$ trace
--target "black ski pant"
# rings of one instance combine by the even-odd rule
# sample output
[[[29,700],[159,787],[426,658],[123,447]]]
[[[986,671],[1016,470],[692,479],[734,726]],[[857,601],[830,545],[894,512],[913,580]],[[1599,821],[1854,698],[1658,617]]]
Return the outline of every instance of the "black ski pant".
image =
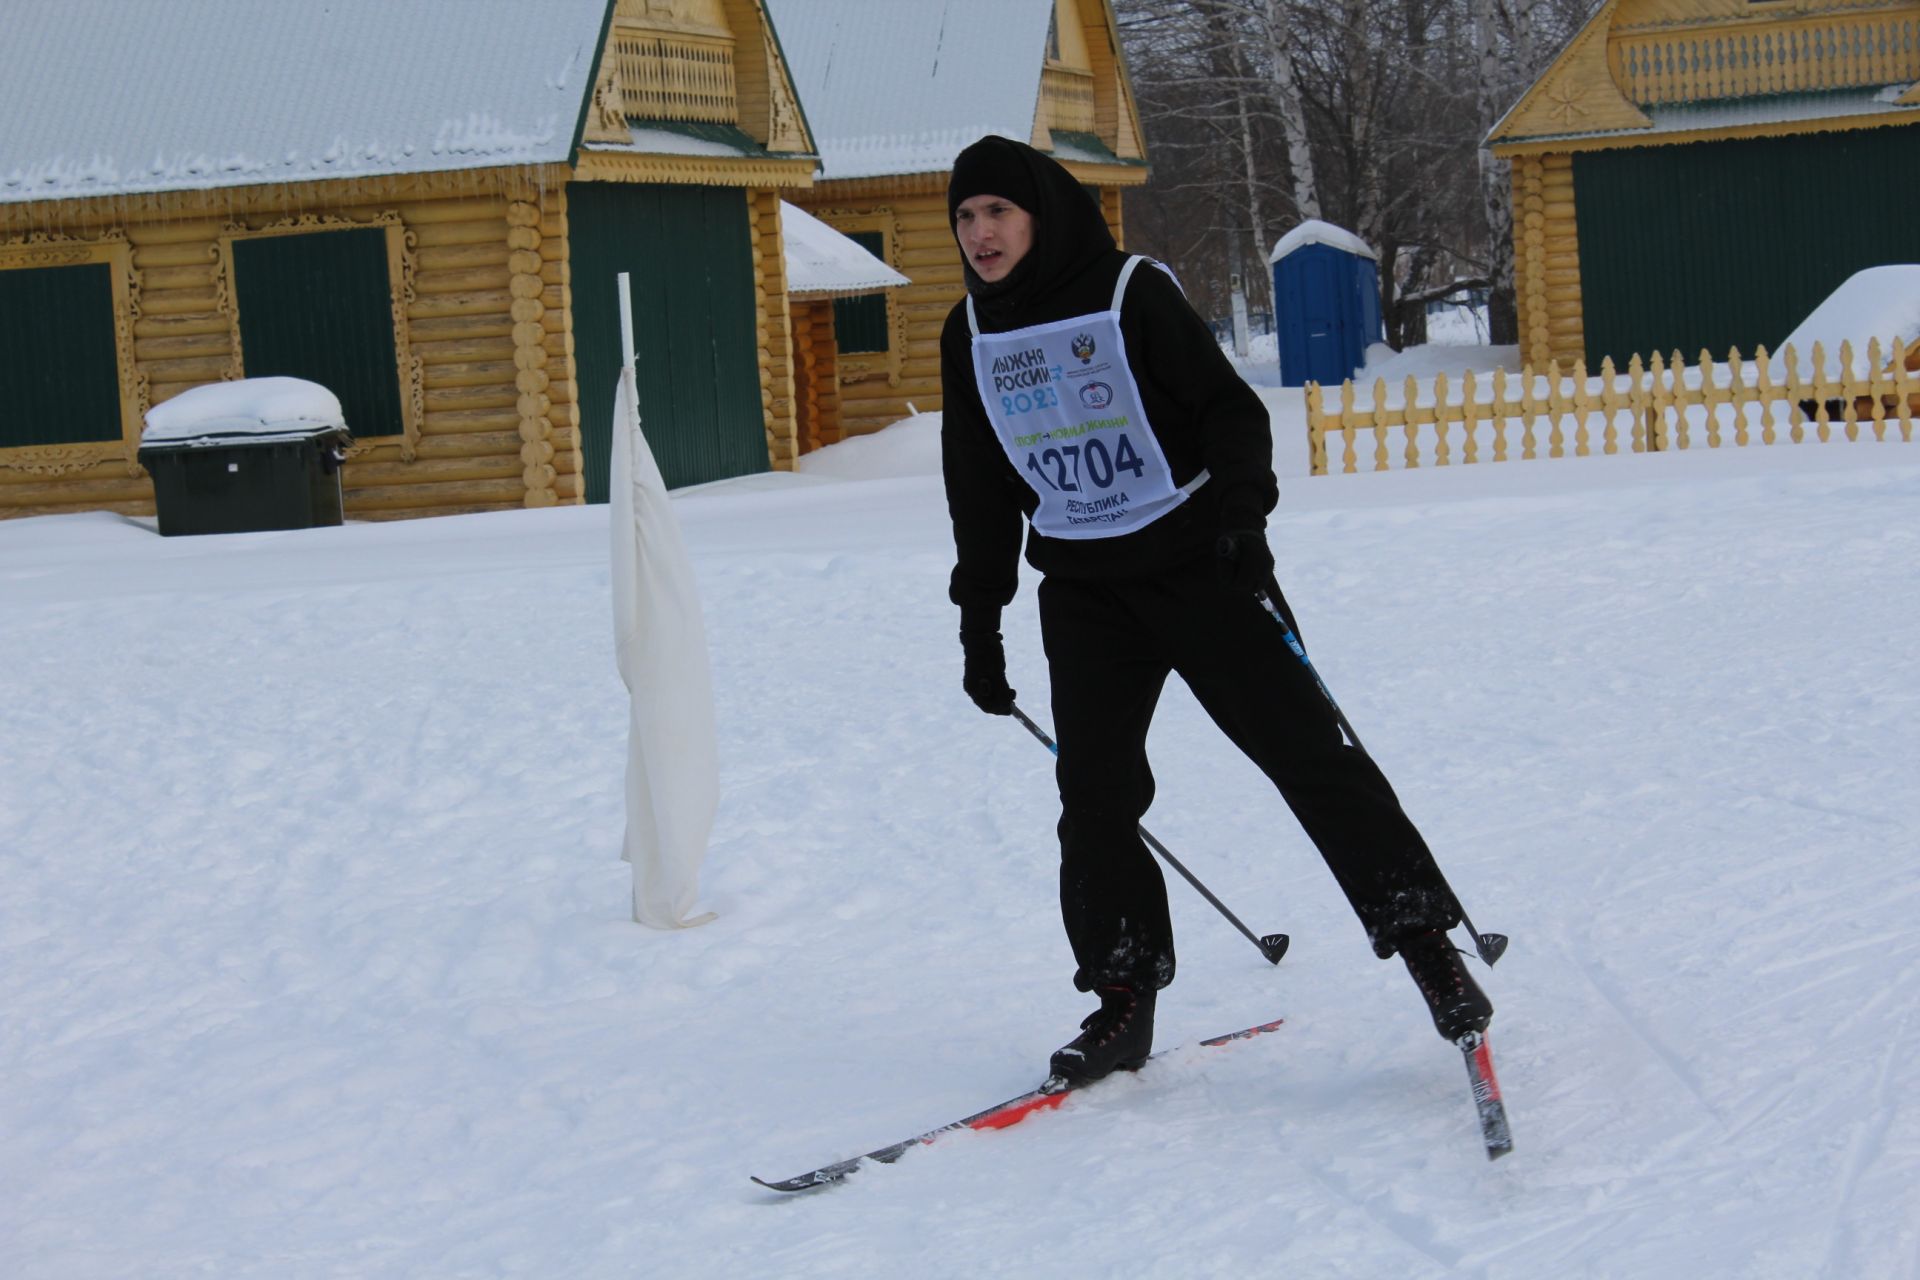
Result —
[[[1332,871],[1380,956],[1391,956],[1405,938],[1458,925],[1461,914],[1425,843],[1372,759],[1344,739],[1331,706],[1257,598],[1221,584],[1208,560],[1159,575],[1099,583],[1046,577],[1037,592],[1059,750],[1056,773],[1062,803],[1060,889],[1063,919],[1078,967],[1074,981],[1081,991],[1114,984],[1155,991],[1172,981],[1176,962],[1164,878],[1137,831],[1156,790],[1144,746],[1152,715],[1169,672],[1177,672],[1220,729],[1271,780]]]

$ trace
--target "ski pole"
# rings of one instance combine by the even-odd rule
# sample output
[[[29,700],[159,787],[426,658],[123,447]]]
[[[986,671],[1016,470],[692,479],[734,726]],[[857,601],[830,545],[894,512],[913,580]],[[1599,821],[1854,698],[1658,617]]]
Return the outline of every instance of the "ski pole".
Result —
[[[1294,629],[1277,603],[1282,598],[1276,579],[1270,575],[1266,584],[1256,592],[1256,596],[1282,630],[1285,643],[1306,668],[1334,714],[1338,726],[1357,750],[1369,759],[1373,759],[1363,745],[1309,657]],[[1462,922],[1474,941],[1480,958],[1491,967],[1507,949],[1509,939],[1506,935],[1494,933],[1480,933],[1473,925],[1458,897],[1448,885],[1448,890],[1461,910]]]
[[[1290,940],[1288,935],[1280,932],[1258,937],[1170,851],[1142,825],[1137,830],[1149,848],[1171,866],[1242,934],[1250,940],[1270,963],[1277,964],[1285,953]],[[1060,746],[1015,704],[1011,714],[1037,739],[1058,758]]]

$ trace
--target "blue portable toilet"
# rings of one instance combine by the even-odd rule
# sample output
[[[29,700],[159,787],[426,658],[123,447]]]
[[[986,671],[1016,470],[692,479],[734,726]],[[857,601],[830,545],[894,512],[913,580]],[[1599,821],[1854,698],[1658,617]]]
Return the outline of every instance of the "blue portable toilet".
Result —
[[[1377,253],[1356,235],[1322,220],[1307,220],[1284,235],[1270,255],[1275,303],[1275,322],[1283,386],[1302,386],[1309,381],[1338,386],[1364,365],[1367,346],[1385,340],[1380,304]]]

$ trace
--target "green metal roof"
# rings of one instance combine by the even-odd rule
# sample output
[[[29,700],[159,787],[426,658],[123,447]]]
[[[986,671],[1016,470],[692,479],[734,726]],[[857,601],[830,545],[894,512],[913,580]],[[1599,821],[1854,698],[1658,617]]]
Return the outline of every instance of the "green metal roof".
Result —
[[[1117,156],[1095,133],[1055,129],[1050,132],[1053,144],[1051,155],[1058,161],[1145,168],[1147,163],[1142,159],[1124,159]]]
[[[758,157],[767,157],[773,154],[736,125],[707,122],[664,121],[628,116],[627,121],[629,128],[637,132],[652,131],[668,133],[695,142],[726,147],[742,155]]]
[[[1920,119],[1920,107],[1901,105],[1896,101],[1907,85],[1893,85],[1782,93],[1680,103],[1646,104],[1640,107],[1650,120],[1651,128],[1584,131],[1537,135],[1505,141],[1532,145],[1547,141],[1576,141],[1597,138],[1657,138],[1664,135],[1794,123],[1805,124],[1810,131],[1818,131],[1824,122],[1883,115],[1890,122],[1904,118]]]

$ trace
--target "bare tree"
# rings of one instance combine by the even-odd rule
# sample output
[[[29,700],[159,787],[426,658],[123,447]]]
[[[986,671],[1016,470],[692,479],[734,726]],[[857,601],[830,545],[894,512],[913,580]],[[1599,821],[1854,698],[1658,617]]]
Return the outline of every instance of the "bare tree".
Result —
[[[1512,341],[1511,201],[1506,170],[1479,143],[1582,18],[1587,0],[1116,0],[1155,168],[1154,182],[1128,203],[1135,242],[1177,262],[1197,300],[1219,308],[1227,275],[1242,271],[1265,287],[1265,251],[1283,231],[1307,218],[1324,218],[1358,233],[1381,254],[1383,313],[1395,345],[1423,340],[1426,303],[1473,288],[1493,288],[1497,340]]]
[[[1570,36],[1576,15],[1567,3],[1556,9],[1544,0],[1471,0],[1479,69],[1478,122],[1483,138],[1544,68],[1542,25]],[[1512,240],[1512,204],[1510,166],[1483,146],[1478,154],[1487,235],[1487,273],[1490,279],[1489,325],[1491,341],[1497,344],[1513,343],[1518,339]]]
[[[1320,219],[1321,212],[1305,109],[1294,75],[1293,29],[1289,7],[1281,0],[1263,0],[1261,7],[1261,30],[1265,43],[1265,65],[1270,73],[1273,110],[1285,139],[1287,161],[1293,177],[1293,201],[1301,219]]]

